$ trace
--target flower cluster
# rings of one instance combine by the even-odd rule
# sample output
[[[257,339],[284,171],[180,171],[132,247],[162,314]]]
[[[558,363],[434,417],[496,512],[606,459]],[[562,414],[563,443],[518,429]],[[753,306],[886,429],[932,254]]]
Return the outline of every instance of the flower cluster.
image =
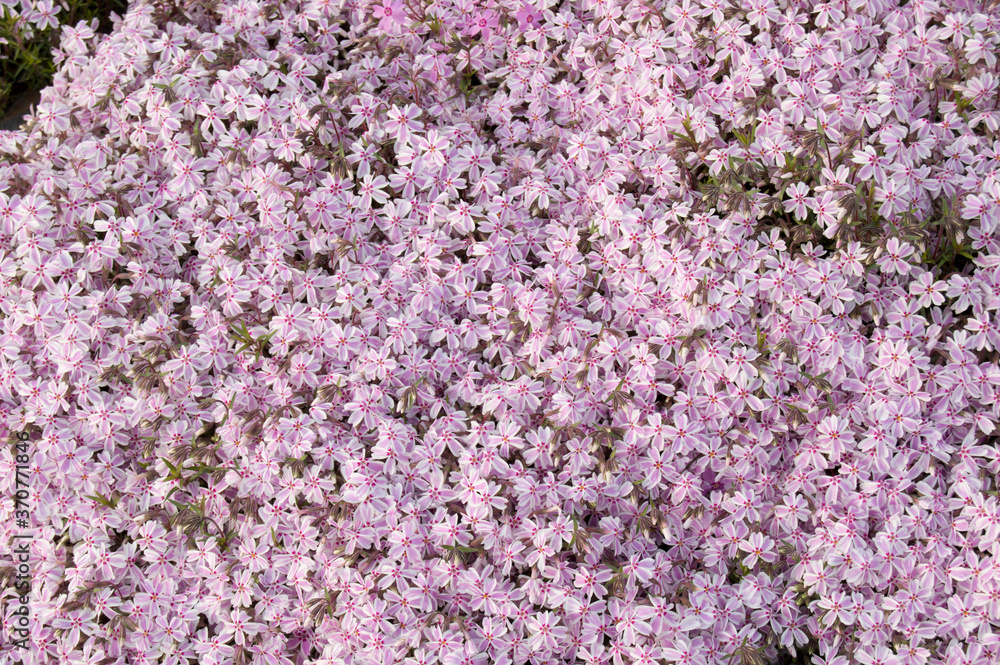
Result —
[[[124,0],[26,0],[0,0],[0,117],[7,123],[6,115],[18,116],[15,110],[23,105],[26,111],[31,94],[46,86],[51,79],[54,66],[66,57],[59,47],[64,27],[70,39],[87,38],[97,32],[108,32],[113,13],[123,13],[128,3]],[[18,99],[23,94],[26,99]]]
[[[60,71],[22,132],[0,132],[0,413],[7,428],[34,432],[33,654],[0,648],[3,658],[33,663],[423,665],[814,663],[828,665],[986,665],[1000,658],[1000,457],[995,437],[1000,377],[1000,11],[979,1],[571,0],[316,0],[273,2],[138,1],[108,36],[65,30]],[[0,514],[7,543],[13,506],[4,490]],[[0,478],[14,479],[11,448],[2,448]]]

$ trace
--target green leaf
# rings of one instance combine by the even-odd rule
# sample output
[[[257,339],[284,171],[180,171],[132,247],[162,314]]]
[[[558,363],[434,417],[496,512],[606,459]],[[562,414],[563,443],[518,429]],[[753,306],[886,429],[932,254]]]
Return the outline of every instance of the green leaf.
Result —
[[[171,478],[181,479],[182,478],[180,470],[165,457],[161,459],[171,472]]]
[[[95,501],[96,502],[109,508],[114,509],[117,507],[117,502],[110,499],[106,497],[99,493],[96,493],[96,495],[87,495],[84,497]]]
[[[278,332],[273,330],[272,332],[264,336],[257,341],[257,352],[255,358],[255,362],[259,361],[264,349],[264,345]]]

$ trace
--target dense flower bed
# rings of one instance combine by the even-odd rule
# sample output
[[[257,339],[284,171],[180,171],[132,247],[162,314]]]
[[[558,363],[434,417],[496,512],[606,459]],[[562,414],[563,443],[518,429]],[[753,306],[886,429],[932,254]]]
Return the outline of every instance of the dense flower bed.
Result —
[[[239,2],[137,2],[107,38],[82,28],[63,31],[61,68],[25,132],[0,132],[0,406],[7,430],[33,433],[33,653],[10,649],[12,581],[8,546],[0,570],[6,587],[3,659],[36,663],[281,663],[455,665],[573,663],[987,665],[1000,655],[1000,512],[997,505],[1000,266],[1000,76],[996,59],[1000,13],[994,3],[867,0],[847,2],[577,0],[551,5],[518,0]],[[0,452],[3,542],[12,534],[13,446]]]

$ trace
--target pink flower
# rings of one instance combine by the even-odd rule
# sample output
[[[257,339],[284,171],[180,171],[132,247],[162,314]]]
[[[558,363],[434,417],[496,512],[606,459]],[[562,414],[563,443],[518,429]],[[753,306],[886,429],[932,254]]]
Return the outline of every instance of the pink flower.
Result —
[[[398,30],[401,25],[406,21],[405,4],[402,0],[382,0],[382,5],[375,5],[372,11],[372,15],[379,20],[379,29],[383,31],[391,34]]]
[[[40,29],[59,27],[59,20],[57,16],[60,11],[59,7],[55,6],[52,0],[38,0],[32,4],[34,11],[29,11],[27,17]]]
[[[797,182],[789,186],[786,193],[793,202],[792,211],[797,219],[805,219],[807,207],[807,195],[809,191],[809,187],[805,183]]]
[[[898,238],[893,237],[888,239],[884,248],[884,252],[877,262],[879,266],[885,270],[894,272],[905,275],[910,271],[910,263],[904,260],[913,253],[913,248],[908,243],[900,242]]]
[[[478,11],[473,17],[467,30],[467,34],[470,36],[481,34],[484,40],[489,38],[493,30],[497,28],[499,24],[499,14],[493,10],[485,9]]]
[[[882,186],[876,188],[875,200],[883,202],[879,209],[879,214],[888,219],[894,219],[897,214],[907,208],[909,203],[906,196],[909,191],[909,186],[892,179],[890,179]]]
[[[553,648],[567,635],[567,628],[558,624],[557,616],[550,612],[541,612],[530,615],[524,624],[531,635],[526,644],[530,647]]]
[[[818,606],[828,611],[826,615],[826,624],[829,625],[834,621],[838,621],[844,625],[848,626],[853,624],[855,620],[855,609],[853,600],[848,596],[839,591],[833,591],[828,595],[824,595],[818,602]]]
[[[945,290],[947,286],[945,282],[939,280],[935,281],[934,275],[928,271],[924,271],[919,274],[916,280],[910,283],[909,290],[912,295],[918,298],[918,304],[920,307],[939,306],[944,302],[945,298],[941,292]]]
[[[542,13],[531,4],[527,2],[523,2],[520,9],[515,13],[515,17],[518,22],[518,31],[524,31],[538,27],[542,18]]]
[[[816,197],[810,197],[807,202],[817,216],[817,223],[824,229],[824,235],[832,238],[836,231],[839,225],[837,218],[837,213],[840,205],[836,203],[837,197],[833,192],[827,191]]]
[[[753,569],[759,559],[769,563],[776,561],[777,555],[772,549],[774,544],[772,539],[758,532],[754,532],[745,540],[740,543],[739,548],[747,554],[742,563],[748,568]]]
[[[901,662],[899,656],[895,654],[883,645],[873,645],[857,650],[854,655],[856,660],[864,665],[897,665]]]
[[[252,636],[263,631],[265,627],[263,624],[250,621],[249,615],[244,611],[240,609],[235,609],[230,614],[228,618],[224,619],[225,628],[219,636],[224,637],[231,635],[235,636],[236,645],[244,646],[248,634]]]

